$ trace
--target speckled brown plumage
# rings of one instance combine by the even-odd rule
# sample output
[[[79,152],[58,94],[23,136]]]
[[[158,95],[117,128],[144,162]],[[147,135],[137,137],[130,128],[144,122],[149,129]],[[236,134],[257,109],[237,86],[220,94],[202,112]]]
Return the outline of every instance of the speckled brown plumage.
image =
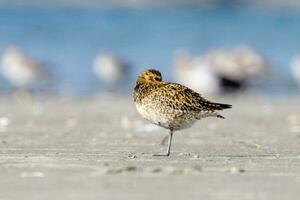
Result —
[[[194,124],[198,120],[205,117],[213,116],[223,118],[225,118],[216,112],[227,108],[231,108],[231,105],[210,102],[199,94],[188,88],[182,85],[175,83],[163,82],[161,74],[159,71],[153,69],[149,69],[139,73],[133,93],[134,102],[139,113],[142,117],[155,124],[170,130],[168,150],[166,154],[158,154],[161,155],[169,155],[171,142],[173,131],[187,128]]]

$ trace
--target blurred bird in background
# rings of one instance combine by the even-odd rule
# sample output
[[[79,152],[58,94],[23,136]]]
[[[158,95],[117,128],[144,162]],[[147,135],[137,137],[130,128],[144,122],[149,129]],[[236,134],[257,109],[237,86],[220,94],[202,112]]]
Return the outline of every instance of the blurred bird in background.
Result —
[[[231,49],[218,49],[210,50],[198,57],[192,57],[187,51],[183,51],[176,55],[174,59],[174,73],[179,82],[183,83],[199,92],[208,93],[217,93],[231,91],[236,91],[247,86],[250,82],[262,79],[268,74],[268,65],[264,58],[252,48],[244,46],[239,46]]]
[[[13,86],[18,89],[24,90],[31,89],[44,83],[49,79],[48,74],[42,63],[36,60],[27,54],[20,48],[16,46],[11,46],[6,48],[3,53],[1,59],[1,73],[11,84]]]
[[[173,71],[176,79],[181,83],[193,89],[198,92],[201,92],[205,94],[216,93],[221,92],[220,81],[215,72],[210,67],[206,61],[199,57],[193,58],[188,51],[184,50],[178,52],[173,61],[174,65],[174,69]]]
[[[120,85],[127,78],[128,78],[130,70],[129,71],[129,66],[125,61],[118,57],[110,53],[105,53],[103,54],[99,54],[95,59],[93,65],[93,69],[96,76],[102,81],[113,86]]]
[[[291,73],[292,75],[296,83],[297,82],[300,89],[300,56],[294,56],[296,57],[292,58],[291,63],[290,61]]]

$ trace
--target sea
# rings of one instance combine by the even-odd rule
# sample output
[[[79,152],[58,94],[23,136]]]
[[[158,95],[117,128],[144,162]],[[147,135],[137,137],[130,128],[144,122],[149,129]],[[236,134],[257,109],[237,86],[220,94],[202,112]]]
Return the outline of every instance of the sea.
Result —
[[[161,70],[165,79],[170,81],[174,80],[172,66],[172,60],[176,51],[180,49],[187,49],[194,55],[200,55],[208,49],[246,45],[255,49],[263,55],[271,66],[274,76],[271,83],[259,86],[259,90],[266,92],[277,92],[296,91],[296,86],[290,72],[289,63],[293,57],[300,54],[300,8],[279,8],[236,6],[195,6],[171,7],[166,6],[162,7],[147,7],[139,8],[117,7],[99,7],[95,8],[89,7],[80,8],[75,7],[0,7],[0,54],[10,45],[15,45],[20,47],[33,57],[45,63],[55,78],[52,87],[60,93],[69,93],[77,95],[87,95],[105,91],[109,86],[94,75],[92,68],[94,58],[104,52],[110,52],[118,56],[130,64],[131,74],[127,81],[128,86],[125,91],[129,90],[134,84],[134,78],[139,71],[149,67]],[[9,82],[0,76],[0,89],[5,91],[12,88]]]

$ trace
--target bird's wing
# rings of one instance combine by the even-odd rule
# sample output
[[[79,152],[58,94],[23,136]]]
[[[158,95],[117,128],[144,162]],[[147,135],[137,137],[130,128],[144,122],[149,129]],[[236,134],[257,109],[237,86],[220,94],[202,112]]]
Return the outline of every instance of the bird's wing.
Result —
[[[177,107],[184,111],[208,112],[212,112],[229,108],[231,108],[231,105],[226,104],[214,103],[209,101],[203,97],[198,93],[182,85],[174,83],[165,83],[162,87],[163,90],[166,90],[165,95],[167,95],[167,99],[177,100]]]
[[[162,98],[172,101],[175,107],[183,111],[194,111],[198,112],[204,109],[206,104],[204,103],[209,102],[198,93],[182,85],[174,83],[166,83],[162,85],[160,89],[164,91],[163,96]]]
[[[143,92],[138,95],[134,95],[135,101],[141,101],[147,104],[147,102],[155,102],[153,106],[162,108],[163,112],[171,112],[175,111],[183,114],[187,112],[193,112],[197,113],[202,112],[209,112],[211,113],[217,110],[221,110],[232,106],[225,104],[212,103],[203,97],[198,93],[182,85],[175,83],[161,82],[157,84],[153,84],[150,86],[145,86],[144,88],[140,88]],[[137,87],[135,90],[139,90]]]

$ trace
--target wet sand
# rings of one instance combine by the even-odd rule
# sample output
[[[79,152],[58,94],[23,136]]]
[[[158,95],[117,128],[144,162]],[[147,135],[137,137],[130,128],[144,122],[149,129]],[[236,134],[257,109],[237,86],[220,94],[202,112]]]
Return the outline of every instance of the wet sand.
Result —
[[[200,121],[190,129],[175,133],[171,157],[152,157],[153,153],[164,151],[165,147],[159,144],[167,132],[148,123],[139,117],[130,98],[117,96],[107,96],[71,99],[21,99],[2,97],[0,103],[0,198],[5,200],[24,199],[36,200],[59,199],[171,199],[212,199],[265,200],[298,199],[300,194],[300,97],[278,98],[246,95],[210,98],[220,102],[233,104],[233,109],[223,112],[226,119],[208,118]]]

